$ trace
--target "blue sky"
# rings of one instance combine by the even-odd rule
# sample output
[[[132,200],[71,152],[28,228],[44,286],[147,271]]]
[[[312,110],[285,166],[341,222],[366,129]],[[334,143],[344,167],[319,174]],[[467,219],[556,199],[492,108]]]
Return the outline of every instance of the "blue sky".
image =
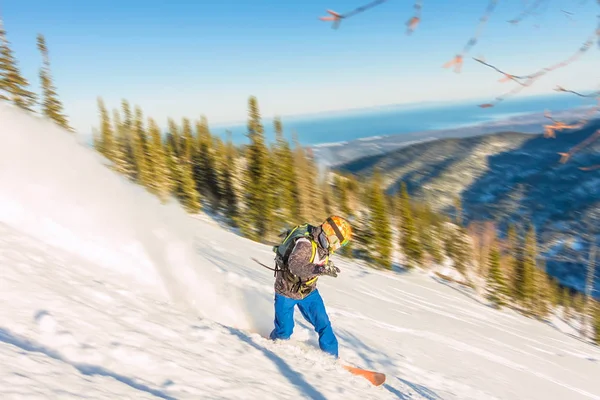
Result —
[[[126,98],[165,125],[167,116],[196,118],[203,114],[214,124],[245,120],[248,96],[257,95],[263,116],[267,117],[426,101],[489,100],[512,87],[497,82],[499,75],[467,58],[462,74],[441,68],[472,36],[487,2],[483,0],[424,0],[421,24],[413,35],[406,36],[404,23],[412,14],[413,2],[404,0],[394,0],[347,20],[336,30],[318,19],[328,8],[343,12],[363,4],[363,0],[213,0],[126,0],[4,0],[0,5],[7,32],[23,72],[37,90],[40,58],[35,45],[36,33],[43,33],[48,41],[55,82],[73,125],[82,133],[88,133],[97,123],[96,96],[102,96],[110,107],[119,107],[120,99]],[[595,1],[554,0],[543,14],[529,18],[516,27],[506,23],[523,9],[524,0],[500,1],[478,45],[471,53],[514,73],[526,74],[571,55],[596,27],[599,8]],[[565,69],[549,75],[521,95],[547,93],[557,84],[576,89],[596,89],[600,83],[600,52],[596,45],[581,60]],[[575,13],[572,23],[560,9]]]

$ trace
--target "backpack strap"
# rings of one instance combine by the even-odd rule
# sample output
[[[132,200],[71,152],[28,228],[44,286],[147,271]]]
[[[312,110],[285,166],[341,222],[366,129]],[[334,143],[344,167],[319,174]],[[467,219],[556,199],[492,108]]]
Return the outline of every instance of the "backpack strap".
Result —
[[[295,244],[294,245],[294,249],[297,242],[304,239],[309,241],[311,245],[311,256],[309,260],[309,263],[313,263],[315,260],[317,255],[318,245],[316,241],[309,237],[302,237],[297,239]],[[328,256],[325,257],[325,262],[329,261],[328,260]]]
[[[318,280],[319,276],[316,276],[306,281],[302,281],[299,277],[296,286],[296,291],[300,291],[308,288]],[[311,245],[311,256],[309,260],[310,263],[314,263],[317,253],[318,244],[311,238],[307,237],[302,237],[297,240],[296,243],[300,240],[305,239],[310,241]],[[326,260],[329,258],[327,256]]]
[[[309,239],[311,244],[311,256],[309,262],[312,263],[314,262],[316,256],[317,250],[317,243],[313,240]]]

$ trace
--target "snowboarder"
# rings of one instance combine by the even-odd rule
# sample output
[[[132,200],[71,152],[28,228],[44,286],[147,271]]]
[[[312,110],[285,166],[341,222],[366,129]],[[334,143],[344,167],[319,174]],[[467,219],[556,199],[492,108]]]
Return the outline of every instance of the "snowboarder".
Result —
[[[348,243],[352,235],[352,229],[350,223],[344,218],[337,216],[331,216],[319,226],[314,226],[307,224],[297,226],[288,232],[282,243],[274,248],[276,254],[275,281],[274,286],[275,292],[274,305],[275,311],[274,328],[270,335],[271,340],[286,340],[290,338],[293,332],[294,324],[294,308],[296,304],[304,318],[312,325],[319,336],[319,345],[322,350],[338,359],[338,341],[334,334],[321,296],[316,287],[317,279],[323,275],[336,277],[340,270],[330,261],[329,256]]]

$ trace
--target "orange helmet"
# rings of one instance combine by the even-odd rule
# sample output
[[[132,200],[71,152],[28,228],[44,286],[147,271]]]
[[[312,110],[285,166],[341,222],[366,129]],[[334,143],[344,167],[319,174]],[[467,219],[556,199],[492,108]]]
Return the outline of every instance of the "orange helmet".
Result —
[[[327,247],[330,252],[334,252],[348,243],[352,235],[352,228],[349,222],[344,218],[337,216],[330,216],[321,225],[323,232],[327,240],[328,245]]]

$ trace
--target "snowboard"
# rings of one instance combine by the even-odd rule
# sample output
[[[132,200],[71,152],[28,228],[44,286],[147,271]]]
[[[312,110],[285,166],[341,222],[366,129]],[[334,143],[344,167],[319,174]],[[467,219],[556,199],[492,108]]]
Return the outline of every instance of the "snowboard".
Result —
[[[384,383],[386,379],[386,375],[382,373],[378,372],[359,368],[348,365],[342,365],[342,367],[350,372],[355,375],[363,377],[376,386],[380,386]]]
[[[346,370],[355,375],[364,377],[366,379],[372,384],[376,386],[382,385],[386,380],[386,375],[380,372],[368,370],[352,366],[344,363],[340,360],[338,360],[339,364]],[[301,348],[306,348],[306,350],[313,350],[312,346],[306,346],[300,343],[294,343],[294,346]],[[267,340],[272,340],[268,337],[264,336],[260,336]]]

